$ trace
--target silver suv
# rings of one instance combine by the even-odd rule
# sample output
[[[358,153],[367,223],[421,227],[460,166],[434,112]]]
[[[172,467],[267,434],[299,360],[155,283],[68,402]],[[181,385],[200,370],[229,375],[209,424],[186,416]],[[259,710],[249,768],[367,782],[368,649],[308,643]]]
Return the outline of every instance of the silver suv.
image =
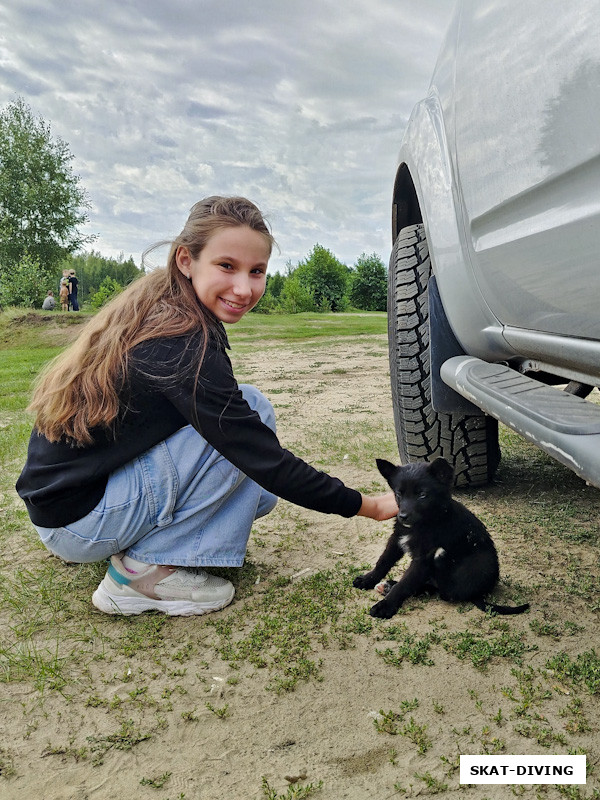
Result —
[[[394,413],[402,462],[443,455],[454,464],[457,485],[482,484],[491,479],[499,463],[498,419],[593,484],[600,487],[600,406],[588,397],[600,383],[600,48],[600,6],[596,0],[528,0],[517,5],[509,0],[466,0],[458,4],[434,72],[429,93],[413,110],[402,144],[393,197],[393,248],[389,276],[389,336]]]

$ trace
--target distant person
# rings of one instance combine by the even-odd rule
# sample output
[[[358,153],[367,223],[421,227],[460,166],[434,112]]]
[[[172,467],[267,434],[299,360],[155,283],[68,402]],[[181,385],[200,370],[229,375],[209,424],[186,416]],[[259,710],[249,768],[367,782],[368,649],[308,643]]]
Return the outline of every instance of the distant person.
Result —
[[[56,300],[55,300],[53,291],[49,290],[46,297],[43,302],[42,307],[43,310],[54,310],[56,305]]]
[[[61,282],[59,296],[62,311],[69,311],[69,291],[68,284]]]
[[[110,559],[107,572],[91,599],[103,613],[131,615],[154,609],[172,615],[195,615],[217,610],[231,603],[235,590],[229,581],[205,572],[205,567],[242,567],[253,521],[273,510],[278,497],[316,511],[348,517],[359,515],[382,521],[394,517],[398,510],[394,495],[367,496],[320,471],[282,447],[276,435],[273,406],[254,386],[237,384],[227,352],[227,336],[223,324],[235,324],[258,303],[264,292],[273,237],[257,207],[245,198],[210,197],[195,204],[182,232],[172,243],[166,268],[154,270],[130,285],[89,321],[76,342],[50,363],[38,381],[30,407],[37,414],[26,463],[16,486],[45,547],[66,561],[83,563]]]
[[[69,302],[71,306],[73,311],[79,311],[78,299],[77,295],[78,291],[78,280],[76,276],[75,270],[71,269],[68,274]]]
[[[69,270],[67,269],[63,269],[62,274],[62,276],[59,282],[59,290],[60,292],[60,288],[63,284],[68,286],[69,280]]]

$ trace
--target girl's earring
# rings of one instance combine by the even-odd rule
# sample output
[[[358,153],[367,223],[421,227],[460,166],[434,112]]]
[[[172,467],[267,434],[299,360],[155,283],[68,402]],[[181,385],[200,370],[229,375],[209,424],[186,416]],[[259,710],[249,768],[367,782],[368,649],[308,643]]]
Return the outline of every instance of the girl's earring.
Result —
[[[186,277],[187,277],[187,279],[191,281],[191,275],[188,273]]]

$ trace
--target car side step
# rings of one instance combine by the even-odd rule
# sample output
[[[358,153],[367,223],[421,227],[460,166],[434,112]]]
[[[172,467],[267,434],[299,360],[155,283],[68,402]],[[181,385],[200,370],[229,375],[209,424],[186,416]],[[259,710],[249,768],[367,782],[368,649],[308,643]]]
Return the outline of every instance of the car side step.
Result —
[[[461,395],[529,440],[593,485],[600,487],[600,406],[526,376],[504,365],[485,362],[471,356],[456,356],[444,361],[440,371],[442,380]]]

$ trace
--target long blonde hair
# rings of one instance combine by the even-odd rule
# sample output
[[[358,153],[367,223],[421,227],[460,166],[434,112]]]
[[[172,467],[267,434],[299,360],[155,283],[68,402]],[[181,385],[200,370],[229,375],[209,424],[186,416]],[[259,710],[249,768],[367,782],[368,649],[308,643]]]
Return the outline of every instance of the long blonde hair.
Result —
[[[153,271],[135,281],[88,322],[76,342],[48,364],[37,380],[29,408],[36,413],[35,427],[52,443],[64,439],[75,445],[84,446],[93,443],[91,429],[99,426],[111,429],[120,411],[120,392],[127,379],[129,352],[137,345],[150,339],[179,336],[202,331],[205,346],[211,327],[216,326],[216,320],[198,300],[191,284],[178,269],[176,261],[177,249],[183,245],[195,260],[213,234],[224,227],[246,226],[263,234],[271,251],[274,239],[259,209],[247,199],[239,197],[209,197],[195,204],[182,231],[171,244],[167,266]],[[204,352],[199,354],[199,368]]]

